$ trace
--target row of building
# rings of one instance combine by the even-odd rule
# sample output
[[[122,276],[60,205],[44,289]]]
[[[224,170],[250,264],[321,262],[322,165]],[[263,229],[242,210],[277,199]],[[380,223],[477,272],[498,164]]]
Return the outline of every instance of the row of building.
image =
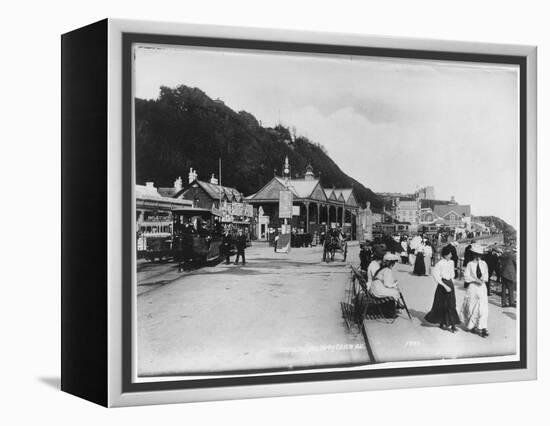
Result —
[[[175,180],[173,187],[167,188],[156,188],[152,182],[136,186],[136,216],[139,235],[148,235],[155,232],[171,233],[171,212],[174,208],[189,207],[208,209],[220,217],[222,222],[246,227],[252,238],[260,240],[268,240],[284,221],[280,216],[280,194],[282,190],[292,194],[292,212],[287,222],[294,231],[300,233],[319,233],[323,225],[341,227],[356,239],[357,215],[359,207],[352,188],[324,188],[313,172],[313,168],[309,165],[303,178],[290,178],[288,159],[286,157],[283,176],[275,176],[254,194],[246,196],[235,188],[220,185],[214,174],[208,181],[200,179],[196,170],[190,169],[187,182],[184,186],[181,176]]]
[[[140,235],[158,232],[171,234],[171,211],[176,208],[189,207],[208,209],[216,215],[222,223],[245,227],[252,239],[269,240],[284,222],[296,233],[320,233],[323,226],[340,227],[353,239],[369,240],[381,234],[435,232],[444,228],[452,232],[460,230],[487,232],[486,226],[472,222],[470,206],[456,203],[453,198],[450,202],[431,205],[428,197],[435,197],[434,187],[424,187],[411,196],[399,194],[380,194],[392,207],[381,212],[373,212],[368,202],[364,209],[358,203],[352,187],[344,188],[324,188],[319,178],[315,176],[312,166],[308,165],[302,178],[291,178],[288,158],[285,158],[282,176],[275,176],[255,193],[246,196],[235,188],[220,185],[218,179],[213,175],[207,180],[200,179],[196,170],[190,169],[186,185],[179,176],[171,188],[156,188],[152,182],[136,186],[136,218]],[[282,204],[281,193],[286,193],[290,198],[290,207],[287,212]]]

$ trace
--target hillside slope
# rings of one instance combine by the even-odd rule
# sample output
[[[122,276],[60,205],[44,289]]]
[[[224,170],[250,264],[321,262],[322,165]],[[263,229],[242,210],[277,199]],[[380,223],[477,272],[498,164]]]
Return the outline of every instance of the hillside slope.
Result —
[[[363,205],[369,200],[374,210],[381,208],[382,204],[378,196],[342,171],[321,146],[302,136],[291,135],[290,130],[282,126],[263,128],[253,115],[247,112],[235,112],[220,101],[211,99],[199,89],[182,85],[175,88],[162,87],[159,98],[155,100],[135,99],[136,127],[136,182],[154,181],[157,186],[172,186],[174,179],[179,176],[186,180],[189,167],[197,170],[200,178],[208,180],[212,173],[218,175],[218,158],[222,158],[222,184],[235,187],[246,195],[256,192],[273,177],[274,173],[281,174],[284,157],[288,155],[293,177],[302,176],[308,163],[312,165],[317,176],[321,172],[321,184],[326,187],[353,187],[359,203]]]

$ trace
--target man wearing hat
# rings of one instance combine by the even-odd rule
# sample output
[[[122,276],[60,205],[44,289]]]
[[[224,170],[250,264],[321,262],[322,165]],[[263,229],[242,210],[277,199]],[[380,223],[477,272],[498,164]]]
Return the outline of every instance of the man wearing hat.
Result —
[[[458,274],[456,270],[458,267],[458,262],[459,260],[456,248],[458,244],[456,241],[453,241],[443,247],[442,251],[443,253],[443,249],[446,251],[450,251],[451,255],[451,260],[453,261],[455,270],[455,275],[458,276]]]
[[[486,262],[488,266],[489,283],[487,287],[488,295],[491,295],[490,282],[494,272],[496,276],[497,282],[500,282],[500,260],[499,258],[502,252],[498,248],[494,247],[488,252],[486,258]]]

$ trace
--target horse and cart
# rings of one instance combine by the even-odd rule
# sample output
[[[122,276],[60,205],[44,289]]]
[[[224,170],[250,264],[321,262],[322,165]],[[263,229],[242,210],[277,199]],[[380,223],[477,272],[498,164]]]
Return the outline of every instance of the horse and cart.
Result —
[[[346,261],[348,249],[346,237],[342,233],[330,233],[324,238],[323,245],[323,261],[327,262],[334,261],[335,255],[337,253],[341,253],[343,257],[342,261],[345,262]]]

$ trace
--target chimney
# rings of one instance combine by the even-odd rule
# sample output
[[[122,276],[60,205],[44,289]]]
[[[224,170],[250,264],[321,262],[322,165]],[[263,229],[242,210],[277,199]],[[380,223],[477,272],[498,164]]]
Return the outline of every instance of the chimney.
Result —
[[[180,175],[174,182],[174,189],[176,193],[182,190],[182,179]]]
[[[146,186],[147,188],[151,188],[153,189],[155,188],[154,183],[155,182],[146,182]]]
[[[212,174],[210,181],[211,184],[218,185],[219,183],[217,177],[216,179],[214,174]]]

